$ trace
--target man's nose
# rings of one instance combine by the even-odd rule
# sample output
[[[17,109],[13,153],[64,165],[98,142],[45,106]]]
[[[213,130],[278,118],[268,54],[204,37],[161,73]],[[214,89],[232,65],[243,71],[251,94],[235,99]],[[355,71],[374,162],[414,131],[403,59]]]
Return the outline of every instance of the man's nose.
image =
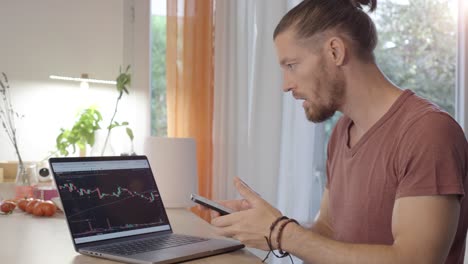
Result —
[[[283,92],[288,92],[292,90],[293,89],[293,85],[292,82],[291,82],[285,78],[283,82],[283,86],[282,88]]]

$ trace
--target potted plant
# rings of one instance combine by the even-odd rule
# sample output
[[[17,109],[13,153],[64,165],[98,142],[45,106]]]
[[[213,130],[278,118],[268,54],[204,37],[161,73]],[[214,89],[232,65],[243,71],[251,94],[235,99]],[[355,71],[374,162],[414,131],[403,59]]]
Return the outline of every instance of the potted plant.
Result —
[[[86,146],[94,147],[93,148],[91,153],[103,156],[109,145],[109,141],[112,130],[117,127],[126,127],[126,132],[131,141],[132,147],[131,154],[133,154],[133,142],[134,136],[128,122],[119,122],[114,120],[118,110],[119,103],[124,93],[129,94],[129,86],[131,82],[131,76],[129,72],[130,66],[127,67],[124,73],[120,68],[120,72],[116,80],[116,88],[118,92],[118,96],[116,100],[114,111],[108,126],[106,128],[106,136],[103,144],[96,141],[96,134],[101,128],[100,123],[103,119],[101,114],[97,109],[93,107],[83,110],[80,114],[72,129],[68,130],[61,128],[61,132],[56,140],[56,146],[57,150],[54,154],[59,153],[60,155],[67,156],[70,154],[70,146],[72,149],[72,153],[75,153],[77,146],[80,151],[80,156],[86,156]],[[96,147],[98,147],[98,153],[93,153]]]
[[[58,136],[56,140],[56,144],[57,152],[61,155],[66,156],[70,155],[69,148],[72,147],[72,153],[76,153],[77,146],[80,151],[80,156],[86,156],[86,145],[93,146],[95,142],[95,132],[101,128],[99,124],[102,119],[102,115],[98,110],[93,107],[86,109],[82,110],[77,120],[71,129],[66,129],[60,128],[61,132]]]
[[[118,96],[116,100],[114,111],[113,115],[107,128],[107,133],[103,148],[102,147],[101,156],[103,156],[107,146],[111,132],[111,130],[117,127],[126,127],[126,132],[131,141],[132,148],[130,155],[134,154],[133,146],[133,142],[134,136],[132,129],[128,127],[129,123],[125,122],[120,123],[114,120],[117,113],[119,103],[124,93],[129,94],[128,90],[131,83],[131,74],[129,73],[130,65],[128,65],[124,73],[121,68],[119,71],[119,75],[116,80],[116,87],[118,92]]]

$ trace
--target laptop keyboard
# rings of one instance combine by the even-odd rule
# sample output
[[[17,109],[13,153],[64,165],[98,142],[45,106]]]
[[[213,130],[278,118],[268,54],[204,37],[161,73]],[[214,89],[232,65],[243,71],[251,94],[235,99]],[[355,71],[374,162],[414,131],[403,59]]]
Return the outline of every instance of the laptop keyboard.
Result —
[[[182,235],[172,234],[170,235],[153,238],[141,240],[137,240],[112,244],[109,245],[91,248],[91,250],[96,251],[101,253],[123,255],[132,255],[152,251],[168,248],[191,244],[206,241],[209,239],[204,238],[188,236]]]

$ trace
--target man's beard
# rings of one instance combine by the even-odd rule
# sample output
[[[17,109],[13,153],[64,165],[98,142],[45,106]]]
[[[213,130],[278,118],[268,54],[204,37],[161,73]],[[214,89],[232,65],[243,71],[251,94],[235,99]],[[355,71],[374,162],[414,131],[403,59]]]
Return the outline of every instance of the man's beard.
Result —
[[[328,101],[315,105],[311,103],[309,107],[304,109],[307,119],[312,122],[317,123],[323,122],[331,118],[335,113],[339,107],[342,103],[344,96],[344,82],[337,76],[334,78],[330,78],[329,74],[323,69],[323,74],[327,76],[326,80],[330,83],[328,93],[328,95],[321,97]],[[319,86],[324,87],[324,85],[322,84]]]

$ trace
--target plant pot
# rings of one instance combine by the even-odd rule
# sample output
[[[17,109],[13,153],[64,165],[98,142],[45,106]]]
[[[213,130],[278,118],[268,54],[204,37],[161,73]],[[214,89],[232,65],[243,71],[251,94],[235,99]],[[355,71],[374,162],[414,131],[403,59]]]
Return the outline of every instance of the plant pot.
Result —
[[[112,131],[110,134],[108,138],[107,138],[107,134],[108,130],[99,130],[95,132],[95,142],[90,152],[90,156],[114,156],[115,154],[114,147],[113,149],[112,142]],[[106,137],[107,141],[106,143]]]

